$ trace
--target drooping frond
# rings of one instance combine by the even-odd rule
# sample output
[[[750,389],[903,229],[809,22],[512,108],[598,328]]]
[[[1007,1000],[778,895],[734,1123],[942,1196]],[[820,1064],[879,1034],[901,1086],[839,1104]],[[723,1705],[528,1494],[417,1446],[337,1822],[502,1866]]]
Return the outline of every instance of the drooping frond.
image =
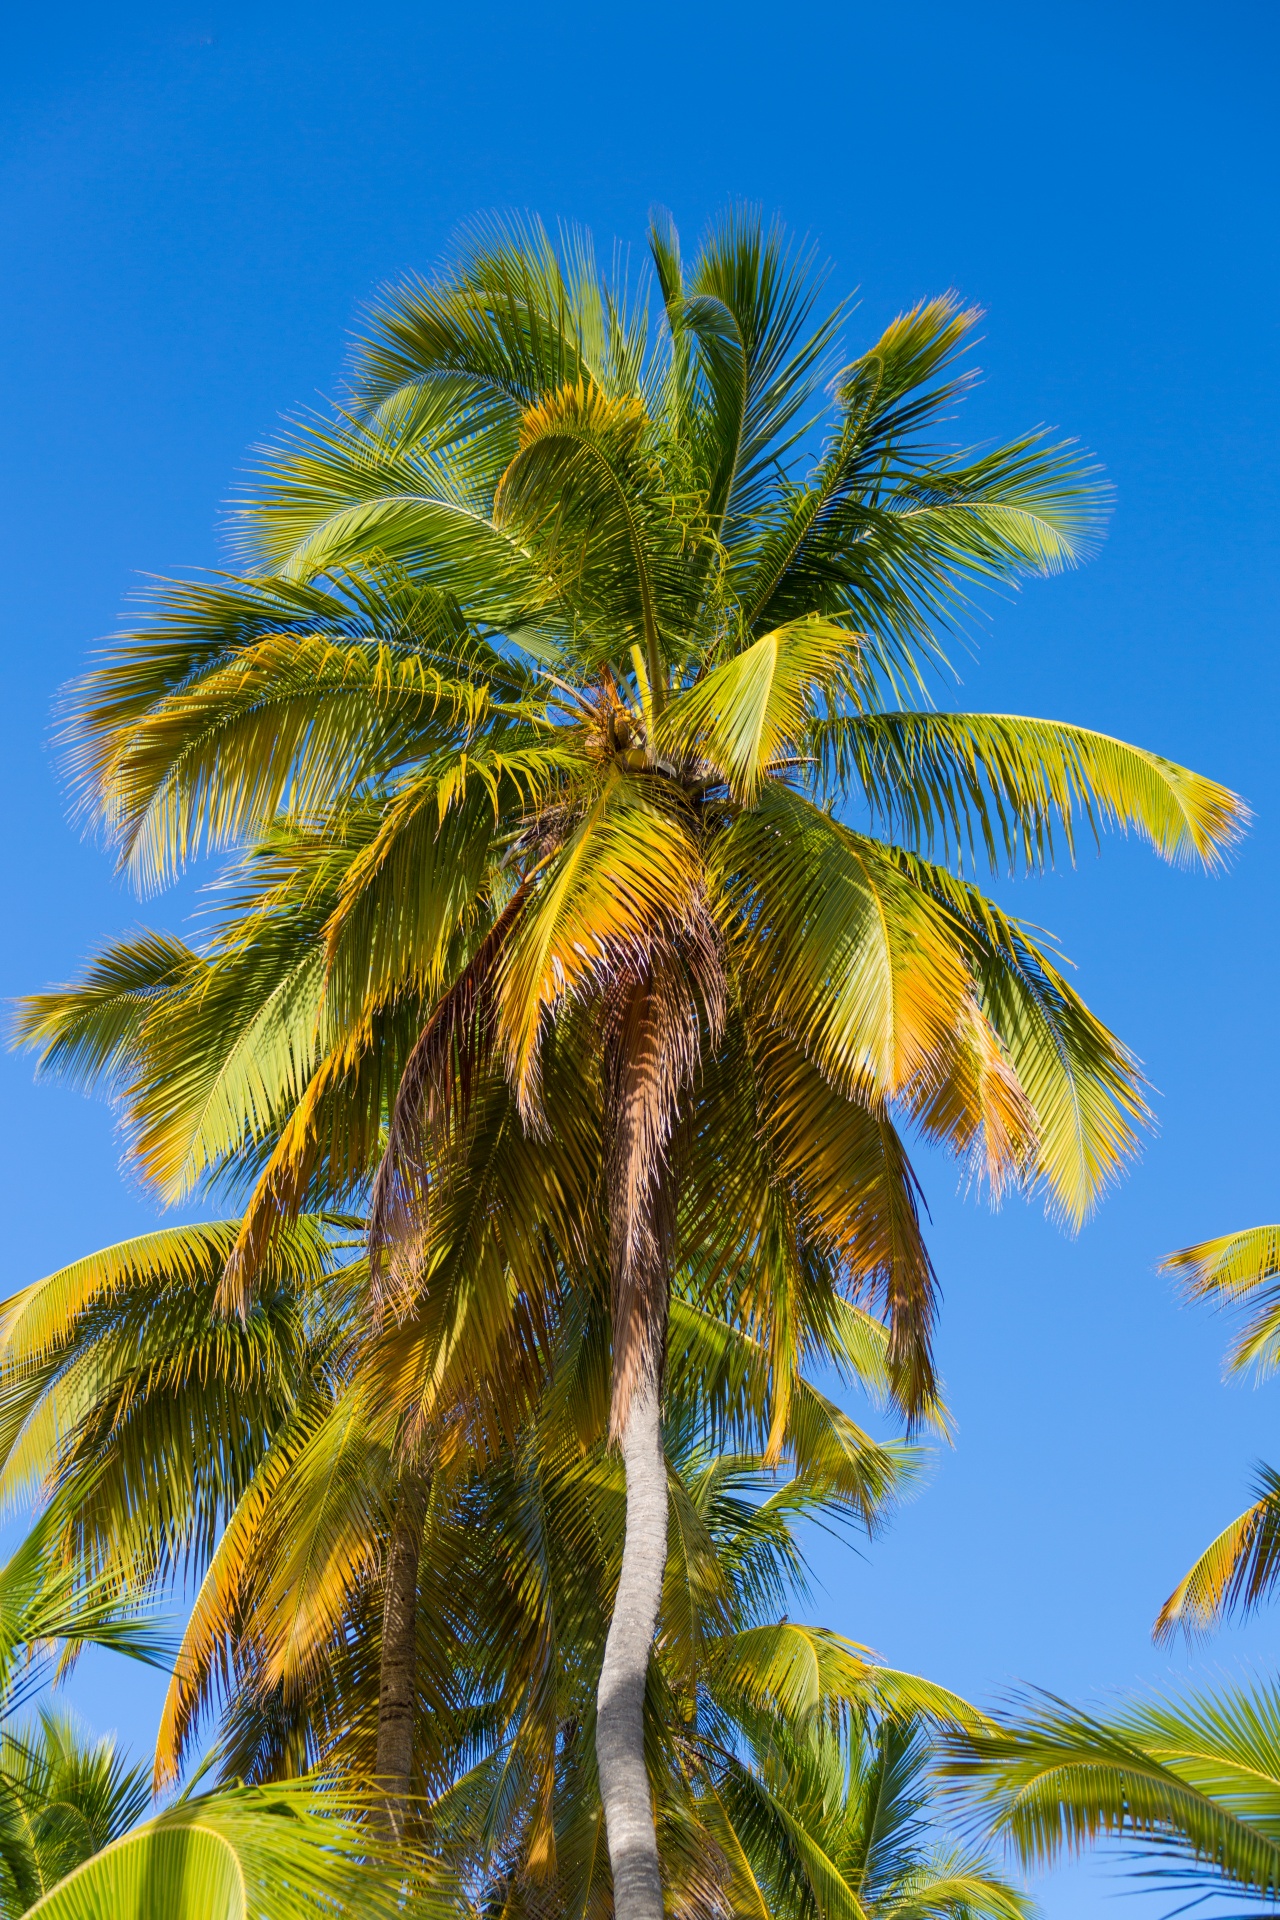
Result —
[[[1053,860],[1055,825],[1073,852],[1077,819],[1094,831],[1111,824],[1134,829],[1166,859],[1216,865],[1247,823],[1248,814],[1238,795],[1158,755],[1081,727],[1014,716],[907,711],[850,715],[816,723],[814,747],[839,783],[856,780],[877,818],[920,852],[981,850],[993,867],[1001,856],[1010,864],[1037,868]]]
[[[1280,1846],[1274,1830],[1280,1785],[1280,1701],[1273,1686],[1222,1694],[1136,1701],[1104,1717],[1087,1714],[1048,1697],[1031,1698],[1013,1721],[956,1745],[948,1769],[965,1781],[997,1833],[1006,1835],[1027,1864],[1043,1865],[1109,1835],[1136,1842],[1145,1855],[1163,1856],[1191,1887],[1242,1892],[1273,1902],[1280,1883]]]
[[[711,847],[714,912],[758,1004],[843,1092],[887,1097],[926,1073],[959,1018],[971,987],[963,950],[948,917],[878,843],[850,831],[806,800],[771,782],[753,809],[741,813]]]
[[[1043,1185],[1050,1206],[1075,1225],[1081,1223],[1136,1148],[1136,1127],[1148,1117],[1135,1058],[1091,1012],[1066,979],[1049,945],[1004,913],[974,887],[913,855],[898,853],[897,862],[954,917],[958,932],[970,943],[981,1009],[998,1039],[1034,1119],[1035,1139],[1027,1165],[1030,1179]]]
[[[1157,1641],[1168,1641],[1180,1630],[1189,1637],[1204,1632],[1232,1614],[1248,1612],[1273,1594],[1280,1579],[1280,1475],[1264,1464],[1258,1469],[1255,1501],[1210,1543],[1162,1606],[1152,1632]]]

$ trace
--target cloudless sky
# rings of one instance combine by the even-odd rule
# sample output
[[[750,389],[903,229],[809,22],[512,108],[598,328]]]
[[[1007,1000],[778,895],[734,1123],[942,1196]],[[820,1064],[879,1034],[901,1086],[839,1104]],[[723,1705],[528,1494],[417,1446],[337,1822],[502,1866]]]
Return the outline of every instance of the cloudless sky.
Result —
[[[689,241],[729,199],[752,199],[812,236],[833,266],[833,291],[861,290],[848,338],[857,351],[902,307],[949,286],[983,307],[983,386],[965,411],[969,440],[1049,422],[1095,449],[1117,488],[1108,542],[1088,568],[995,604],[951,704],[1063,717],[1132,738],[1226,781],[1247,795],[1257,821],[1227,875],[1164,869],[1142,847],[1113,839],[1066,871],[1010,890],[1017,908],[1062,939],[1090,1001],[1145,1061],[1159,1119],[1140,1163],[1075,1240],[1017,1201],[996,1215],[958,1193],[953,1169],[922,1160],[945,1299],[939,1344],[958,1433],[921,1492],[863,1557],[820,1546],[812,1613],[905,1665],[987,1701],[1018,1680],[1070,1694],[1273,1667],[1274,1612],[1188,1656],[1152,1649],[1148,1623],[1196,1551],[1244,1504],[1254,1458],[1280,1459],[1280,1390],[1222,1384],[1223,1323],[1178,1303],[1154,1265],[1168,1248],[1277,1214],[1275,935],[1280,816],[1277,740],[1277,9],[1274,4],[833,4],[400,4],[117,5],[8,9],[0,83],[0,371],[5,995],[69,976],[88,947],[144,918],[177,927],[195,895],[139,904],[70,824],[50,742],[54,696],[116,619],[139,575],[218,563],[223,506],[254,442],[337,382],[361,305],[386,278],[434,266],[457,225],[480,210],[525,208],[640,245],[648,206],[670,206]],[[0,1061],[7,1292],[81,1252],[152,1224],[153,1205],[121,1179],[109,1112],[64,1089],[34,1086],[28,1059]],[[160,1690],[140,1669],[86,1660],[70,1693],[92,1724],[149,1744]],[[1055,1875],[1039,1889],[1052,1920],[1101,1911],[1119,1884],[1094,1865]]]

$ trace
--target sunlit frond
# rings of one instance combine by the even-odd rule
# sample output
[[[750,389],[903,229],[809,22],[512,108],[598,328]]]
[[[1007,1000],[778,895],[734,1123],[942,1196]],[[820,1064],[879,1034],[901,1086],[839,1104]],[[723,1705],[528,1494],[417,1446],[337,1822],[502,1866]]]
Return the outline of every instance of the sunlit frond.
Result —
[[[684,755],[706,759],[710,769],[727,783],[735,799],[750,806],[765,776],[799,743],[809,727],[816,697],[856,680],[861,637],[830,621],[807,617],[763,635],[706,674],[668,706],[659,727],[659,743]]]
[[[1174,1274],[1184,1285],[1190,1298],[1211,1298],[1228,1307],[1248,1306],[1249,1312],[1245,1326],[1228,1351],[1227,1364],[1234,1372],[1253,1367],[1261,1380],[1269,1376],[1280,1362],[1280,1227],[1263,1226],[1216,1238],[1167,1256],[1161,1270]]]
[[[641,967],[651,945],[675,945],[696,925],[701,913],[701,866],[679,795],[615,776],[608,779],[581,820],[573,826],[540,875],[504,953],[498,999],[499,1031],[510,1072],[527,1109],[536,1105],[537,1046],[545,1014],[588,986],[601,986],[633,961]]]
[[[1271,1467],[1258,1467],[1255,1502],[1224,1529],[1200,1555],[1161,1608],[1152,1632],[1156,1641],[1168,1641],[1180,1630],[1190,1637],[1207,1630],[1232,1614],[1247,1612],[1271,1596],[1280,1580],[1280,1478]]]
[[[999,859],[1037,869],[1053,858],[1055,825],[1073,852],[1077,819],[1095,831],[1110,824],[1133,829],[1172,862],[1196,858],[1213,867],[1247,824],[1248,811],[1231,791],[1158,755],[1077,726],[1012,716],[911,711],[852,715],[817,722],[813,742],[829,773],[841,783],[857,780],[876,817],[921,852],[980,849],[993,867]]]
[[[949,1769],[966,1783],[997,1832],[1007,1836],[1027,1864],[1040,1865],[1108,1836],[1135,1841],[1146,1856],[1164,1856],[1186,1886],[1246,1893],[1273,1902],[1280,1882],[1280,1847],[1274,1831],[1280,1780],[1280,1701],[1273,1686],[1222,1694],[1133,1701],[1106,1715],[1089,1715],[1048,1697],[1031,1698],[1008,1724],[972,1736],[954,1747]]]
[[[41,1920],[92,1920],[106,1912],[123,1920],[248,1920],[265,1899],[279,1920],[316,1920],[345,1909],[388,1918],[403,1911],[404,1858],[380,1845],[360,1818],[369,1803],[307,1781],[263,1789],[242,1787],[181,1799],[148,1822],[113,1841],[85,1861],[28,1909]],[[429,1881],[431,1862],[411,1863],[411,1874]],[[442,1914],[451,1905],[446,1896],[437,1901]],[[424,1912],[434,1910],[426,1894]]]
[[[928,1069],[959,1019],[971,987],[963,949],[947,916],[878,843],[852,832],[801,797],[774,783],[765,788],[756,807],[740,814],[711,847],[714,911],[758,1002],[841,1091],[886,1097]]]
[[[1043,1184],[1050,1206],[1078,1225],[1137,1148],[1136,1128],[1148,1117],[1138,1066],[1132,1055],[1087,1007],[1067,981],[1048,943],[1008,916],[971,885],[913,855],[899,853],[898,863],[953,916],[971,947],[981,1008],[999,1041],[1035,1122],[1034,1152],[1028,1163],[1032,1179]]]

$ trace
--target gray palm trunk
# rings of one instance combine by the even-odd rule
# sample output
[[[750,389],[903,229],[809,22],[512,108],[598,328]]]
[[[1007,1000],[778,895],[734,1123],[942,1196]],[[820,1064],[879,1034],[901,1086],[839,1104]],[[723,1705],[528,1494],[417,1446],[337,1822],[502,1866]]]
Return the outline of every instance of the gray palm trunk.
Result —
[[[382,1632],[375,1771],[384,1799],[384,1819],[394,1840],[402,1839],[409,1812],[413,1773],[417,1672],[417,1623],[418,1577],[427,1503],[426,1477],[409,1473],[400,1483],[388,1548]]]
[[[626,1475],[626,1532],[621,1574],[598,1687],[596,1749],[613,1880],[616,1920],[663,1920],[663,1893],[651,1793],[644,1751],[644,1696],[666,1562],[668,1507],[666,1466],[661,1437],[659,1381],[636,1385],[621,1439]]]

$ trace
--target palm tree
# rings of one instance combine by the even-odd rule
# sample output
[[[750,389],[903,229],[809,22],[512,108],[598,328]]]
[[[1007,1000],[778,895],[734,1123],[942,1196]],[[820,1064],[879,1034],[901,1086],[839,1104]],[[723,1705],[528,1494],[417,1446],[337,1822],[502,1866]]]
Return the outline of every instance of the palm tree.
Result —
[[[236,1685],[258,1692],[265,1657],[278,1684],[288,1672],[316,1716],[352,1604],[364,1613],[380,1562],[384,1595],[400,1484],[391,1440],[401,1415],[397,1375],[406,1371],[402,1327],[371,1337],[362,1222],[305,1215],[274,1237],[246,1320],[218,1315],[215,1298],[237,1222],[166,1228],[90,1255],[21,1291],[0,1312],[0,1367],[6,1416],[0,1436],[0,1498],[16,1499],[57,1486],[67,1552],[102,1581],[133,1593],[194,1581],[198,1596],[164,1723],[174,1762],[221,1667],[220,1649],[239,1640]],[[671,1386],[704,1436],[768,1437],[771,1427],[768,1355],[710,1307],[705,1283],[697,1300],[677,1290]],[[875,1442],[800,1375],[795,1383],[780,1458],[869,1527],[893,1496],[911,1452]],[[603,1289],[565,1288],[547,1364],[556,1389],[539,1422],[551,1421],[574,1457],[602,1443],[607,1390],[607,1312]],[[868,1313],[840,1302],[836,1313],[809,1343],[812,1357],[883,1400],[888,1391],[885,1329]],[[482,1459],[461,1440],[435,1479],[428,1535],[453,1524],[446,1494],[467,1486]],[[251,1776],[333,1756],[332,1746],[302,1741],[237,1770]],[[329,1713],[328,1729],[341,1726],[360,1775],[371,1770],[351,1721],[365,1717]]]
[[[1207,1629],[1236,1611],[1247,1612],[1273,1593],[1280,1574],[1280,1475],[1267,1465],[1259,1465],[1254,1502],[1210,1543],[1162,1606],[1153,1630],[1156,1640],[1168,1640],[1180,1629],[1190,1636]],[[1280,1348],[1280,1227],[1263,1226],[1228,1235],[1175,1252],[1164,1261],[1163,1270],[1177,1274],[1191,1299],[1209,1298],[1221,1305],[1250,1308],[1250,1318],[1226,1356],[1228,1369],[1236,1374],[1253,1370],[1260,1381],[1274,1372]]]
[[[243,1312],[270,1237],[340,1168],[363,1178],[394,1086],[389,1139],[373,1194],[372,1256],[386,1300],[404,1314],[422,1297],[433,1206],[450,1203],[441,1140],[473,1136],[480,1097],[509,1102],[504,1151],[521,1127],[538,1191],[575,1191],[562,1100],[597,1172],[611,1278],[611,1431],[627,1467],[627,1542],[600,1679],[597,1745],[618,1909],[624,1920],[659,1920],[662,1891],[643,1749],[643,1699],[666,1554],[667,1502],[659,1416],[672,1272],[684,1260],[724,1280],[774,1356],[776,1452],[801,1322],[841,1288],[884,1302],[895,1395],[910,1416],[931,1405],[933,1284],[895,1115],[967,1157],[993,1184],[1037,1185],[1078,1220],[1125,1157],[1143,1108],[1134,1062],[1068,987],[1050,952],[933,854],[1037,865],[1081,822],[1133,825],[1166,857],[1214,859],[1243,818],[1233,795],[1156,755],[1065,723],[929,711],[923,677],[975,588],[1069,565],[1089,542],[1100,497],[1077,455],[1029,437],[978,457],[938,451],[939,427],[968,384],[956,361],[975,316],[942,299],[905,314],[868,350],[841,362],[842,309],[815,320],[812,265],[751,219],[731,216],[687,268],[668,222],[650,231],[656,299],[601,274],[581,236],[554,247],[539,228],[481,233],[442,279],[389,294],[365,342],[350,406],[273,451],[241,519],[247,574],[164,590],[151,625],[121,643],[80,692],[78,753],[87,791],[139,879],[161,881],[201,846],[251,841],[260,873],[278,858],[315,931],[265,907],[245,961],[287,937],[293,968],[258,1037],[306,1034],[263,1051],[224,1135],[263,1146],[259,1175],[221,1296]],[[199,1056],[139,1084],[145,1163],[161,1184],[191,1177],[174,1114],[209,1111]],[[554,1248],[504,1199],[507,1253],[519,1237],[535,1291],[590,1262],[565,1218]],[[126,990],[161,1004],[183,962],[157,942],[133,951]]]
[[[388,1916],[400,1911],[406,1860],[389,1857],[354,1816],[366,1812],[367,1797],[339,1791],[329,1781],[296,1781],[270,1795],[240,1788],[183,1797],[142,1825],[135,1824],[150,1793],[143,1773],[126,1768],[110,1740],[89,1744],[67,1718],[44,1708],[31,1728],[12,1717],[48,1675],[52,1652],[61,1644],[65,1658],[87,1645],[99,1645],[157,1665],[167,1650],[151,1624],[130,1615],[111,1579],[92,1578],[63,1551],[68,1502],[58,1494],[0,1571],[0,1915],[39,1914],[43,1920],[96,1920],[97,1916],[129,1916],[131,1920],[247,1920],[266,1887],[279,1920],[311,1920],[346,1911]],[[430,1870],[431,1863],[414,1859],[415,1878]],[[80,1491],[91,1498],[90,1473]]]
[[[1037,1867],[1101,1839],[1119,1838],[1157,1867],[1143,1869],[1182,1889],[1247,1897],[1273,1906],[1280,1893],[1280,1691],[1274,1683],[1215,1694],[1139,1700],[1097,1717],[1046,1697],[1030,1702],[1016,1719],[953,1743],[949,1770],[964,1783],[995,1832],[1007,1838],[1025,1863]]]
[[[929,1777],[935,1744],[923,1722],[862,1712],[849,1717],[844,1728],[811,1723],[797,1734],[783,1722],[757,1726],[750,1759],[727,1755],[716,1791],[736,1844],[725,1851],[736,1867],[732,1911],[791,1920],[985,1920],[1027,1920],[1031,1903],[998,1874],[989,1858],[972,1848],[939,1844],[937,1784]]]
[[[217,1317],[212,1302],[236,1223],[170,1228],[88,1257],[24,1291],[6,1310],[1,1351],[10,1389],[6,1491],[50,1478],[100,1579],[139,1588],[163,1564],[201,1578],[160,1731],[162,1780],[187,1751],[199,1715],[224,1686],[223,1773],[264,1783],[318,1764],[353,1787],[369,1774],[379,1710],[376,1557],[394,1522],[382,1502],[395,1489],[363,1380],[344,1371],[336,1336],[362,1283],[352,1229],[305,1218],[273,1242],[273,1266],[244,1325]],[[621,1552],[625,1497],[619,1461],[605,1450],[605,1302],[568,1291],[547,1394],[531,1429],[483,1471],[469,1455],[434,1477],[414,1576],[417,1725],[412,1781],[432,1837],[466,1886],[504,1884],[504,1899],[595,1907],[607,1900],[589,1736],[594,1689]],[[874,1526],[912,1457],[873,1442],[802,1377],[795,1382],[787,1444],[793,1472],[763,1471],[760,1452],[770,1428],[766,1355],[678,1292],[673,1303],[665,1446],[674,1524],[646,1736],[657,1755],[663,1855],[695,1909],[743,1867],[724,1801],[726,1765],[741,1788],[744,1741],[844,1725],[851,1712],[924,1713],[950,1726],[978,1719],[946,1691],[881,1667],[840,1636],[773,1618],[802,1568],[794,1527],[809,1514]],[[848,1309],[843,1371],[887,1390],[886,1335],[869,1317]],[[739,1434],[739,1452],[715,1453],[707,1441],[718,1429]],[[206,1567],[200,1544],[222,1511],[227,1523]],[[155,1533],[136,1521],[152,1505]]]
[[[70,1872],[133,1826],[151,1798],[145,1769],[128,1767],[111,1737],[90,1742],[71,1717],[44,1706],[32,1728],[6,1723],[0,1731],[0,1910],[7,1920],[27,1910]]]

